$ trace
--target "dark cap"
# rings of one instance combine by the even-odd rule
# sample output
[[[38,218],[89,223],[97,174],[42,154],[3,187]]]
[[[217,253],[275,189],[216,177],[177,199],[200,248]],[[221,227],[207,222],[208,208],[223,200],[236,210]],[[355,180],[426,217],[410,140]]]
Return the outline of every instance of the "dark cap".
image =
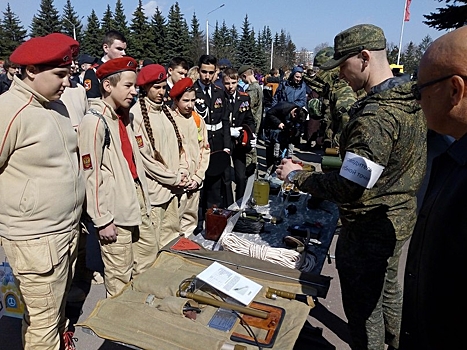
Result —
[[[91,56],[87,54],[81,54],[80,56],[79,54],[77,61],[78,61],[78,65],[81,66],[81,65],[86,63],[89,64],[93,64],[96,62],[96,58]]]
[[[170,89],[169,96],[173,99],[178,98],[184,94],[187,90],[193,86],[193,82],[191,78],[187,77],[181,79],[176,83],[175,83],[171,90]]]
[[[137,85],[140,86],[150,83],[155,84],[161,83],[167,79],[166,70],[162,65],[158,64],[150,64],[143,67],[138,74],[136,82]]]
[[[96,72],[96,75],[99,80],[101,80],[111,75],[122,72],[127,71],[131,71],[136,72],[137,66],[138,66],[136,60],[127,56],[112,59],[100,65]]]
[[[231,62],[227,59],[225,58],[221,58],[223,59],[220,59],[218,63],[219,67],[231,68],[232,66]]]
[[[246,72],[247,70],[252,69],[253,69],[253,67],[249,65],[242,65],[238,70],[238,75],[240,76]]]
[[[360,24],[352,27],[336,35],[334,39],[334,57],[321,65],[320,68],[324,70],[330,70],[340,65],[351,56],[360,52],[363,50],[376,51],[386,49],[386,39],[383,30],[375,25],[367,24]]]

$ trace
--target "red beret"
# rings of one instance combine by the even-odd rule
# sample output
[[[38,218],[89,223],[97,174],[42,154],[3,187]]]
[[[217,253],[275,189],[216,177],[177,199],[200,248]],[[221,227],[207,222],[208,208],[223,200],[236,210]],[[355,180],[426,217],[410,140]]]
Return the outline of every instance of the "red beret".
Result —
[[[150,64],[143,67],[138,74],[137,81],[136,79],[136,84],[140,86],[150,83],[159,83],[167,79],[166,69],[160,64]]]
[[[39,65],[41,64],[60,67],[69,65],[72,63],[73,53],[69,40],[57,40],[57,36],[48,35],[43,37],[35,37],[25,42],[15,49],[15,51],[11,54],[10,59],[13,62],[20,65]],[[76,43],[77,42],[70,38],[72,40]]]
[[[100,65],[96,72],[96,75],[99,80],[101,80],[111,75],[121,72],[127,71],[131,71],[136,72],[137,66],[138,66],[136,60],[130,57],[126,56],[112,59]]]
[[[79,42],[75,40],[71,37],[67,35],[60,33],[53,33],[48,35],[45,37],[54,40],[58,42],[63,42],[67,44],[71,47],[73,60],[74,59],[78,57],[79,52]]]
[[[175,83],[171,90],[170,89],[169,95],[172,99],[180,97],[187,89],[192,87],[193,86],[193,82],[191,78],[187,77],[184,78]]]

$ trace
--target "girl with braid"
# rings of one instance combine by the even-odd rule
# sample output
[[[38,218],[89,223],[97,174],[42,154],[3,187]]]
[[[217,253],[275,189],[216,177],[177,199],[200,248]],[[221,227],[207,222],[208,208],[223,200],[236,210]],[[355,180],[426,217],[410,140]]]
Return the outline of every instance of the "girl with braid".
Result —
[[[189,168],[188,180],[183,194],[179,196],[180,231],[186,236],[191,234],[196,229],[198,222],[198,213],[200,193],[200,189],[204,180],[206,170],[209,164],[210,152],[206,125],[203,119],[194,110],[194,105],[196,98],[192,79],[188,77],[182,79],[175,83],[170,92],[170,96],[173,101],[172,109],[172,113],[180,131],[185,152],[183,157],[186,157]]]
[[[184,189],[188,182],[188,164],[186,160],[181,136],[177,126],[168,108],[162,103],[166,90],[166,71],[161,65],[151,64],[142,68],[138,75],[136,83],[139,87],[139,101],[131,108],[130,113],[134,119],[133,126],[136,139],[142,157],[148,183],[149,197],[151,205],[151,216],[159,241],[159,247],[161,248],[180,235],[180,223],[178,211],[178,194],[184,193]]]

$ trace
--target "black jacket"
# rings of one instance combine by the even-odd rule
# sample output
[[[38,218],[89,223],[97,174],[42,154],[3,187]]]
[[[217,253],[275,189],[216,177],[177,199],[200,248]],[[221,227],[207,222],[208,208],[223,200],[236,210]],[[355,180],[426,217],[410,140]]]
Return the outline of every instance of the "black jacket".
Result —
[[[7,91],[8,91],[11,85],[12,81],[13,80],[8,79],[7,74],[5,73],[0,75],[0,94],[2,94]]]
[[[401,336],[399,350],[460,349],[465,342],[465,325],[462,320],[467,309],[467,299],[465,295],[467,256],[467,223],[465,211],[467,203],[467,134],[458,141],[453,143],[446,152],[434,159],[427,189],[418,217],[409,247],[404,278],[404,289]]]
[[[88,98],[96,98],[101,97],[101,93],[99,87],[100,83],[96,75],[96,71],[99,66],[104,63],[100,60],[99,60],[96,65],[95,65],[91,68],[88,69],[85,73],[83,80],[83,86],[84,86],[86,90],[86,94]]]
[[[196,95],[195,110],[204,120],[208,129],[208,139],[212,152],[225,149],[225,148],[230,149],[231,145],[231,141],[229,115],[230,113],[225,96],[224,90],[213,84],[211,84],[211,97],[207,97],[199,84],[199,81],[195,81],[194,86]],[[209,128],[220,124],[221,122],[221,126],[218,130],[210,131]]]

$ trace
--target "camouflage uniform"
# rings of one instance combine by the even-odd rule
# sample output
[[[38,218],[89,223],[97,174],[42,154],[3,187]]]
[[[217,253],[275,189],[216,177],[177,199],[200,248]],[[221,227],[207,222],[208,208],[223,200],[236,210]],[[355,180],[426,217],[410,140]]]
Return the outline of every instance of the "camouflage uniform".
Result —
[[[356,94],[348,84],[343,80],[339,79],[339,67],[328,71],[320,70],[313,79],[304,78],[308,86],[318,93],[321,99],[322,105],[323,126],[325,137],[325,142],[330,147],[338,147],[340,134],[344,126],[349,119],[348,111],[356,100]]]
[[[263,98],[263,93],[261,87],[258,82],[250,84],[246,91],[250,97],[251,101],[251,110],[256,124],[256,128],[254,132],[257,137],[261,123],[263,112],[262,104]],[[252,167],[257,165],[257,152],[255,147],[251,151],[246,154],[247,176],[251,175],[254,170]]]
[[[336,265],[339,274],[344,308],[353,342],[352,349],[384,349],[383,340],[394,347],[398,348],[402,299],[402,292],[397,276],[399,259],[402,247],[411,234],[416,220],[416,195],[425,173],[426,161],[426,123],[420,108],[415,102],[410,91],[411,83],[404,77],[390,79],[372,88],[367,97],[355,103],[349,113],[350,119],[343,129],[340,139],[340,152],[342,159],[348,151],[386,167],[373,188],[367,189],[340,176],[339,172],[321,173],[300,172],[294,179],[299,188],[315,196],[338,203],[343,229],[339,236],[336,251]]]

